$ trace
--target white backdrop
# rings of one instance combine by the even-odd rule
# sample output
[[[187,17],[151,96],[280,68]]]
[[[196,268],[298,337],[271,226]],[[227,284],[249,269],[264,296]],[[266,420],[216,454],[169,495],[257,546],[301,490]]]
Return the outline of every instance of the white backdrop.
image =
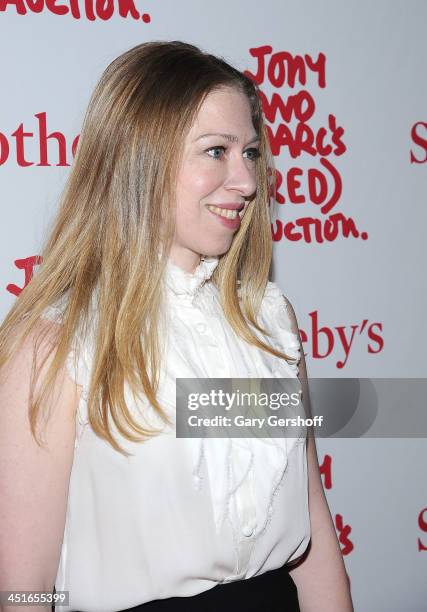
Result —
[[[276,165],[282,179],[275,223],[274,277],[295,308],[304,343],[308,372],[311,377],[425,378],[426,312],[427,303],[424,234],[426,225],[427,115],[426,43],[427,5],[426,1],[337,1],[245,0],[206,2],[195,0],[134,0],[134,16],[121,17],[118,0],[111,0],[104,18],[91,19],[82,0],[65,0],[48,9],[41,0],[36,3],[0,0],[2,76],[0,140],[0,172],[2,203],[0,254],[0,313],[3,317],[26,282],[73,158],[72,149],[89,97],[102,71],[115,56],[146,40],[185,40],[226,58],[242,70],[257,74],[263,47],[266,69],[260,86],[266,98],[266,109],[273,102],[302,101],[302,110],[312,109],[310,117],[281,117],[280,109],[271,124],[273,140],[277,145]],[[425,437],[398,439],[318,439],[318,448],[326,492],[352,586],[356,612],[419,612],[427,610],[427,494]],[[299,134],[306,143],[313,136],[313,151],[293,149],[288,143]],[[307,73],[297,72],[293,84],[291,67],[298,61]],[[321,184],[326,188],[317,203],[313,202]],[[321,57],[322,69],[315,73],[312,65]],[[324,239],[333,226],[337,231],[331,240]],[[56,137],[45,138],[55,132],[61,143],[61,157]],[[346,223],[355,229],[346,233]]]

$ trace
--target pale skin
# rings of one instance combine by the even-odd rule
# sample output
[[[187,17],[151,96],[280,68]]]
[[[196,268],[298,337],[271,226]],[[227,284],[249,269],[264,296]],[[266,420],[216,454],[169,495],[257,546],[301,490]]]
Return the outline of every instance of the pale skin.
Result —
[[[206,208],[207,203],[246,202],[244,209],[239,213],[241,217],[245,214],[248,204],[246,200],[251,197],[256,189],[254,153],[258,143],[251,118],[249,102],[244,95],[236,90],[226,88],[209,94],[200,109],[197,118],[186,139],[182,164],[178,175],[177,196],[177,220],[175,236],[170,256],[174,262],[188,272],[193,272],[200,261],[201,255],[222,255],[230,248],[234,232],[218,223]],[[307,443],[307,453],[309,488],[309,508],[311,527],[311,545],[290,573],[297,587],[301,612],[353,612],[353,608],[346,571],[335,529],[322,485],[314,437],[309,436]],[[299,376],[303,388],[304,398],[308,396],[305,359],[294,311],[288,301],[288,311],[291,317],[293,329],[300,339],[301,359],[299,366]],[[233,139],[218,136],[200,137],[211,133],[232,135]]]
[[[250,109],[247,98],[236,90],[230,88],[210,93],[204,101],[184,143],[183,159],[178,176],[176,192],[177,209],[176,220],[176,230],[173,244],[169,255],[172,261],[186,271],[193,272],[200,260],[200,254],[209,255],[221,255],[229,251],[234,235],[234,231],[224,227],[207,207],[208,204],[218,205],[228,203],[245,205],[239,216],[243,217],[247,208],[249,198],[254,194],[256,187],[255,161],[259,142],[251,120]],[[224,135],[203,136],[212,133]]]
[[[81,390],[63,369],[55,386],[51,406],[53,414],[47,424],[44,439],[47,448],[39,448],[31,434],[28,416],[28,395],[35,334],[33,333],[0,371],[0,590],[28,590],[52,592],[57,572],[65,524],[68,490],[74,452],[76,412]],[[21,606],[18,610],[30,612],[50,612],[51,606]],[[16,606],[1,605],[1,612],[16,612]],[[54,324],[43,320],[40,325],[54,331]],[[45,343],[40,350],[40,360],[46,355],[47,347]],[[40,375],[41,380],[51,361],[49,357]]]

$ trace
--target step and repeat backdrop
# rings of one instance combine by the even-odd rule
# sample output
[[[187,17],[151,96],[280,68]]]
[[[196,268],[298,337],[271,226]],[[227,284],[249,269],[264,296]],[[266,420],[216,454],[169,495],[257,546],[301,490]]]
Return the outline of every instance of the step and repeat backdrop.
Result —
[[[356,612],[427,612],[427,430],[417,415],[426,412],[423,392],[414,403],[412,390],[416,382],[426,378],[427,311],[425,235],[427,231],[427,49],[426,45],[427,1],[338,1],[244,0],[207,2],[190,0],[0,0],[2,76],[0,129],[1,230],[0,249],[0,315],[2,319],[37,267],[40,246],[73,161],[82,118],[91,93],[104,68],[117,56],[134,45],[151,40],[184,40],[223,57],[250,76],[260,87],[276,167],[277,195],[272,220],[274,247],[273,277],[296,310],[309,376],[343,382],[344,391],[329,398],[333,409],[357,417],[367,396],[370,412],[356,426],[316,440],[324,486],[350,581]],[[399,414],[392,427],[374,426],[381,412],[385,424],[391,403]],[[382,393],[387,378],[394,393]]]

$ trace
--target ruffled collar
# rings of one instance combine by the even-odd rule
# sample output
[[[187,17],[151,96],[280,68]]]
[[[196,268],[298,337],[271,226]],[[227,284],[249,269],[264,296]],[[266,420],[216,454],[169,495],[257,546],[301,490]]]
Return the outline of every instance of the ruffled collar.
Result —
[[[168,257],[165,273],[166,286],[176,295],[187,295],[194,296],[197,292],[211,277],[219,262],[219,256],[203,256],[193,273],[184,271],[181,267],[175,264]]]

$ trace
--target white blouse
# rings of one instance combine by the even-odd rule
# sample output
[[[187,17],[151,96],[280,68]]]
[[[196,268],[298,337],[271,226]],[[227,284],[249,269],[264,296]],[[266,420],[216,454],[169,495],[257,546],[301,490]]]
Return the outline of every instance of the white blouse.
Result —
[[[249,578],[279,567],[300,557],[307,548],[310,538],[306,444],[305,434],[298,438],[176,438],[175,429],[165,425],[150,406],[127,395],[129,409],[142,420],[142,424],[164,429],[161,434],[143,443],[131,443],[119,435],[112,423],[112,430],[120,445],[134,456],[125,457],[95,435],[88,422],[86,401],[91,367],[93,344],[88,338],[83,344],[76,334],[76,343],[67,360],[70,374],[83,388],[77,414],[75,451],[70,480],[65,529],[59,566],[55,584],[57,591],[69,591],[70,605],[61,607],[63,611],[109,612],[123,610],[149,601],[177,596],[193,596],[222,583]],[[297,378],[299,368],[248,344],[236,335],[224,317],[216,289],[209,279],[218,262],[218,257],[204,257],[193,274],[187,273],[169,260],[165,274],[166,326],[161,334],[165,343],[165,366],[161,374],[158,398],[175,424],[176,377],[231,378]],[[293,357],[300,357],[298,338],[290,329],[290,320],[281,291],[275,283],[268,282],[258,321],[273,335],[263,339]],[[62,301],[44,311],[44,318],[60,321]]]

